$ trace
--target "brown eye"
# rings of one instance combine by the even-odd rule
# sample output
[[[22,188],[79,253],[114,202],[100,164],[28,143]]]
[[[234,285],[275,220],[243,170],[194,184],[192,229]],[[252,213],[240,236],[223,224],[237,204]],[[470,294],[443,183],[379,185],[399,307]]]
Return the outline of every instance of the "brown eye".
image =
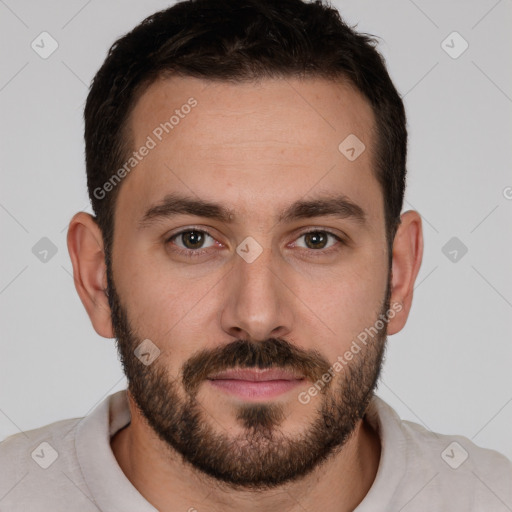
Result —
[[[336,245],[336,241],[342,242],[342,239],[336,235],[328,231],[316,230],[317,231],[312,231],[301,234],[298,239],[304,239],[304,245],[297,244],[298,246],[306,249],[317,250],[328,249],[334,245]],[[334,242],[329,245],[329,238],[334,239]]]
[[[323,249],[328,242],[328,238],[326,235],[326,233],[318,231],[319,232],[313,232],[303,235],[306,245],[311,249]]]
[[[199,230],[186,230],[188,231],[183,231],[174,235],[168,239],[168,242],[175,242],[176,245],[181,248],[191,250],[203,249],[206,239],[209,238],[213,241],[215,240],[207,233],[203,231]],[[177,242],[181,240],[181,244]]]
[[[201,248],[201,246],[204,242],[204,234],[198,231],[190,231],[182,234],[182,240],[186,248],[193,249]]]

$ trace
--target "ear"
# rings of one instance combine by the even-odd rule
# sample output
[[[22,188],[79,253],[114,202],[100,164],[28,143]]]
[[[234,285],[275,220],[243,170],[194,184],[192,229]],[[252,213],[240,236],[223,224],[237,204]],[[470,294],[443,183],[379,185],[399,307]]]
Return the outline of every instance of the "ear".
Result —
[[[107,286],[105,256],[102,233],[94,219],[90,214],[83,212],[76,213],[70,222],[67,235],[67,243],[73,269],[75,287],[86,310],[96,332],[101,336],[107,338],[114,338],[111,320],[111,314],[106,293]]]
[[[401,223],[397,230],[393,244],[391,296],[390,300],[391,307],[396,313],[394,317],[389,320],[387,330],[389,336],[398,332],[405,326],[411,308],[415,281],[421,265],[423,253],[423,238],[421,217],[418,212],[411,210],[401,214]]]

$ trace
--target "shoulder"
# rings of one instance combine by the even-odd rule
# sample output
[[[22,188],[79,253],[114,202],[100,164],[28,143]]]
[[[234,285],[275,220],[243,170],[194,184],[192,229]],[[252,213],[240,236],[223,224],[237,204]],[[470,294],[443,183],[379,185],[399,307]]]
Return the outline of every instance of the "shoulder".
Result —
[[[41,466],[50,464],[50,460],[58,456],[58,449],[65,448],[67,444],[72,441],[75,428],[83,418],[75,418],[63,420],[31,430],[11,435],[4,439],[0,444],[0,474],[4,473],[9,466],[11,469],[15,467],[27,468],[29,462],[35,463]]]
[[[495,473],[497,477],[501,475],[508,475],[510,484],[512,475],[512,462],[502,454],[494,450],[481,447],[465,436],[443,434],[431,431],[416,423],[408,421],[400,420],[400,427],[412,451],[423,459],[429,459],[433,457],[438,462],[442,461],[444,465],[453,471],[464,473],[472,472]]]
[[[426,506],[435,507],[457,506],[451,510],[471,510],[504,511],[512,509],[512,462],[499,452],[479,446],[466,437],[459,435],[448,435],[434,432],[415,422],[401,420],[395,411],[378,396],[373,405],[379,417],[379,424],[384,435],[383,443],[389,443],[382,448],[389,455],[395,450],[400,453],[403,472],[398,488],[402,490],[399,494],[411,496],[414,489],[418,491],[415,501],[420,504],[424,501]]]
[[[31,430],[9,436],[0,443],[0,486],[1,510],[10,511],[27,510],[36,511],[43,510],[49,505],[48,500],[55,504],[63,494],[63,488],[75,488],[76,496],[75,503],[85,504],[88,500],[83,494],[87,492],[76,457],[74,440],[76,428],[84,418],[76,418],[63,420]]]

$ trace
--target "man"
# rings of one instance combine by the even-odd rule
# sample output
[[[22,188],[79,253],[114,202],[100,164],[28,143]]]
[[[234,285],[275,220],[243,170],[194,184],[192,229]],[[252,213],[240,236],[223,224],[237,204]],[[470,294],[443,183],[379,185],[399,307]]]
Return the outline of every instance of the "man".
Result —
[[[0,511],[275,511],[433,511],[512,511],[512,464],[501,454],[475,446],[466,438],[432,433],[413,423],[401,421],[391,407],[374,394],[382,364],[387,334],[399,332],[407,321],[423,249],[421,219],[416,211],[401,212],[405,184],[407,135],[403,105],[370,38],[353,32],[327,5],[291,0],[200,0],[183,2],[150,17],[114,45],[94,80],[84,109],[88,189],[96,217],[81,212],[72,217],[67,238],[77,290],[98,335],[117,339],[120,358],[128,380],[128,390],[112,394],[86,418],[63,421],[8,438],[0,446]]]

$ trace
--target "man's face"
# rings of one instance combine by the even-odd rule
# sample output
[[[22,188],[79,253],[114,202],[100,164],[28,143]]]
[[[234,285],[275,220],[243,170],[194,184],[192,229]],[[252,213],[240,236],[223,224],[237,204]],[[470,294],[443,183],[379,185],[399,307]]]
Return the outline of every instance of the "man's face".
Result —
[[[151,147],[123,182],[116,206],[112,266],[108,270],[112,319],[131,393],[143,416],[161,439],[199,469],[232,484],[245,486],[276,485],[307,473],[345,442],[366,409],[378,376],[385,340],[385,327],[348,360],[343,359],[343,370],[332,371],[360,333],[373,326],[389,307],[389,273],[382,193],[373,171],[374,121],[370,105],[351,87],[320,80],[265,80],[260,83],[234,84],[175,78],[157,81],[140,98],[130,118],[134,149]],[[215,203],[228,210],[227,218],[213,217],[214,208],[203,208],[199,215],[159,208],[171,194],[195,201]],[[305,207],[283,218],[279,216],[297,201],[319,202],[343,196],[348,204],[335,215]],[[161,353],[147,366],[133,354],[143,340],[149,340]],[[307,390],[331,368],[331,378],[317,395]],[[354,161],[352,147],[354,134],[367,147]],[[352,144],[342,152],[337,146],[348,137]],[[161,126],[174,115],[171,128]]]

